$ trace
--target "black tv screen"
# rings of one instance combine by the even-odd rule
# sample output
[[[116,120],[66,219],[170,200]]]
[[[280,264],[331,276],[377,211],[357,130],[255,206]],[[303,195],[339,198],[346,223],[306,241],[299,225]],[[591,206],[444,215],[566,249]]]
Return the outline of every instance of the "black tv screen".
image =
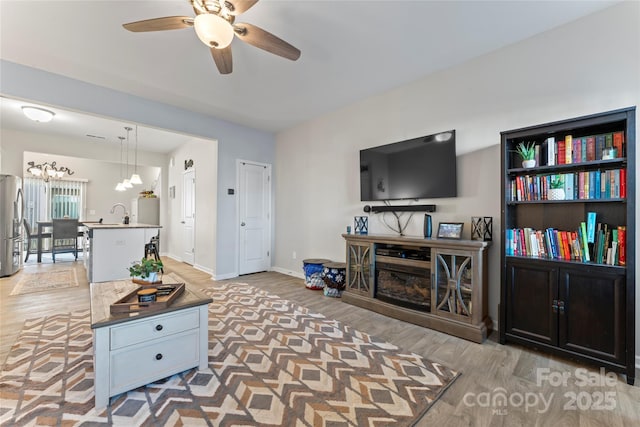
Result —
[[[374,201],[431,198],[457,197],[455,130],[449,131],[371,148],[360,151],[360,175],[361,201]]]

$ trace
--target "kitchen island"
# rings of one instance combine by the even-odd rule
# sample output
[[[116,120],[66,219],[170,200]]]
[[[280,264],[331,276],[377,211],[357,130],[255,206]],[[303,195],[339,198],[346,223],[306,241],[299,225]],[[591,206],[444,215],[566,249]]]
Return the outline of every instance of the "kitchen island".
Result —
[[[160,226],[140,223],[123,224],[85,223],[83,252],[84,250],[84,261],[89,283],[96,283],[130,278],[128,268],[132,263],[140,260],[145,254],[145,244],[149,243],[151,238],[158,235]]]

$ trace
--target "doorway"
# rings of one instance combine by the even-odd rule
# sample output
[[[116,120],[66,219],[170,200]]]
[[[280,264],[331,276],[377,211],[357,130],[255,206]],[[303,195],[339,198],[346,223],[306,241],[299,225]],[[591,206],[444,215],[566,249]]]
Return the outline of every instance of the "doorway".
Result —
[[[195,168],[189,168],[183,172],[183,200],[182,219],[181,223],[183,227],[183,242],[182,261],[193,266],[195,262],[195,194]]]
[[[270,270],[271,232],[271,165],[241,160],[237,160],[238,218],[239,242],[238,246],[239,250],[238,273],[240,275]]]

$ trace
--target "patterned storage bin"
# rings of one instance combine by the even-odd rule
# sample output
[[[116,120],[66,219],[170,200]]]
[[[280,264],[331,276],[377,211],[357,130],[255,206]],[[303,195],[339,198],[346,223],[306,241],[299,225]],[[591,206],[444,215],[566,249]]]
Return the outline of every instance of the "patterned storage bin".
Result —
[[[322,272],[323,280],[325,285],[324,290],[324,295],[330,297],[340,297],[345,287],[346,273],[346,264],[338,262],[330,262],[324,264],[323,273]]]
[[[325,286],[322,275],[323,271],[323,264],[332,262],[328,259],[304,259],[303,262],[303,268],[305,276],[305,285],[308,289],[317,290],[322,290]]]

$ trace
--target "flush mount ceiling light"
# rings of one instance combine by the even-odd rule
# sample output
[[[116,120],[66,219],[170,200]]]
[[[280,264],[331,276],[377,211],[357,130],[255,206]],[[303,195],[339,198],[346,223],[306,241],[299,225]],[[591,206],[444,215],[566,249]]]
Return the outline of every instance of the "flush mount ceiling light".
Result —
[[[223,18],[214,14],[207,13],[196,16],[194,20],[194,26],[196,33],[201,41],[210,48],[223,49],[229,46],[234,36],[234,32],[233,28],[229,22]]]
[[[42,108],[30,106],[22,106],[22,110],[24,115],[30,119],[37,122],[43,122],[43,123],[51,121],[55,115],[55,113],[51,111]]]

